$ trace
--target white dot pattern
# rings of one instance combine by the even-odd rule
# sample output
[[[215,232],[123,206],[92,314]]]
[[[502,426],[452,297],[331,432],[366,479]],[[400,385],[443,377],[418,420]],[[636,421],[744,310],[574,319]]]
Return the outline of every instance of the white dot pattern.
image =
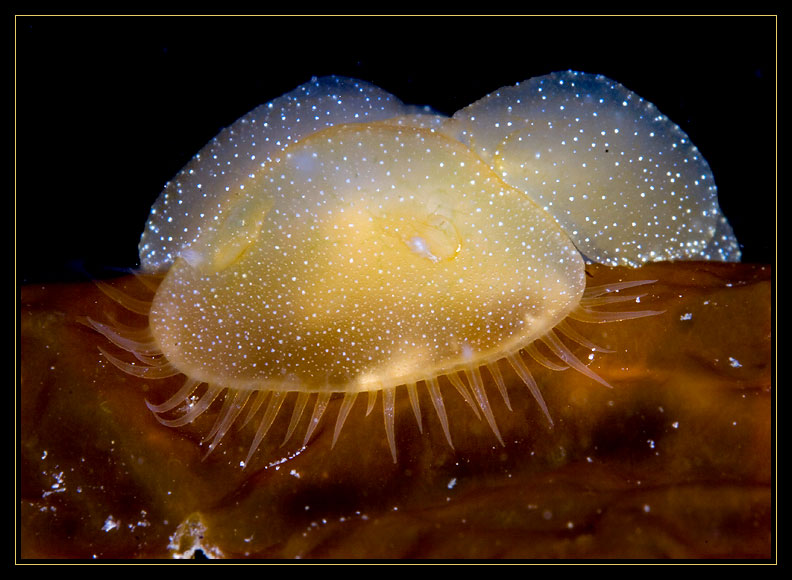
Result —
[[[491,164],[506,182],[525,191],[558,221],[587,259],[604,264],[638,266],[650,260],[707,260],[740,261],[740,250],[731,228],[719,208],[715,183],[709,166],[685,133],[650,103],[605,76],[568,71],[535,78],[515,86],[502,88],[455,114],[452,131]]]
[[[371,84],[353,79],[332,76],[313,80],[274,100],[258,107],[225,129],[199,152],[166,186],[153,206],[139,245],[141,267],[148,272],[164,272],[184,248],[196,243],[219,218],[220,209],[228,195],[233,195],[255,174],[268,164],[277,163],[284,150],[302,138],[326,127],[338,124],[383,120],[415,112],[416,108],[404,105],[394,96]]]
[[[409,107],[374,85],[339,77],[318,78],[251,112],[216,137],[171,181],[153,207],[140,244],[141,267],[148,272],[168,272],[155,297],[150,316],[151,329],[168,362],[193,379],[230,388],[353,392],[393,387],[488,363],[513,353],[547,333],[576,307],[585,288],[584,258],[612,265],[634,265],[661,259],[739,260],[739,247],[717,204],[717,192],[709,167],[685,134],[652,106],[617,83],[600,76],[565,71],[502,89],[447,118]]]
[[[177,260],[158,291],[150,317],[152,329],[169,361],[192,377],[237,388],[316,390],[363,390],[394,386],[471,364],[471,357],[498,358],[547,332],[577,304],[585,286],[582,258],[560,228],[521,192],[505,184],[464,146],[430,130],[386,124],[345,125],[319,132],[291,148],[280,162],[258,175],[242,212],[232,212],[237,220],[262,222],[258,232],[238,258],[220,268],[197,268],[186,260]],[[214,250],[227,240],[214,238]]]

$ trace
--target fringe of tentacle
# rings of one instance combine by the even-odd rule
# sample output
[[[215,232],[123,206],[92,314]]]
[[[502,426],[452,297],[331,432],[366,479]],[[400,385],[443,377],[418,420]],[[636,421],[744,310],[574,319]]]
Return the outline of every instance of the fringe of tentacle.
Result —
[[[444,376],[479,418],[483,416],[500,443],[504,444],[485,389],[482,368],[490,374],[507,408],[512,410],[500,364],[504,359],[530,391],[552,428],[553,422],[550,412],[523,356],[525,354],[544,367],[559,371],[571,368],[607,387],[612,387],[574,355],[565,342],[572,342],[591,351],[607,353],[612,352],[588,341],[569,323],[569,319],[586,323],[615,322],[656,315],[661,311],[611,311],[598,308],[624,302],[635,302],[645,295],[622,295],[621,291],[653,283],[654,279],[607,284],[586,289],[580,303],[565,320],[535,342],[500,359],[404,385],[420,432],[424,432],[417,385],[423,382],[449,445],[453,445],[439,380]],[[222,399],[222,406],[213,426],[202,441],[208,445],[205,457],[214,450],[231,427],[241,420],[240,427],[248,423],[263,408],[256,432],[243,465],[247,465],[279,413],[288,393],[280,391],[243,391],[214,384],[206,384],[188,377],[181,388],[161,404],[146,403],[160,423],[169,427],[181,427],[194,421],[216,401]],[[84,323],[98,332],[119,348],[132,354],[137,361],[128,363],[99,347],[105,358],[125,373],[145,379],[161,379],[181,374],[162,355],[148,327],[131,327],[114,320],[108,325],[86,318]],[[306,446],[327,409],[332,394],[297,392],[283,444],[291,439],[312,398],[313,406],[303,442]],[[397,459],[394,429],[396,391],[400,387],[382,388],[382,406],[386,437],[395,463]],[[147,316],[152,303],[129,296],[102,281],[96,283],[103,292],[131,312]],[[359,393],[344,393],[337,416],[332,440],[335,444]],[[366,416],[375,408],[378,391],[368,391]],[[152,292],[156,286],[143,276],[138,277]],[[552,356],[545,355],[537,346],[541,342]]]

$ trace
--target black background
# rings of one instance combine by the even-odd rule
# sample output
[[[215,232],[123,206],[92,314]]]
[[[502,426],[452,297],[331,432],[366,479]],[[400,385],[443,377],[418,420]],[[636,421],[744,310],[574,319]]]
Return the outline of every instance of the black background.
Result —
[[[772,17],[220,17],[16,17],[15,26],[16,265],[19,283],[84,280],[112,269],[137,266],[137,244],[150,208],[163,186],[212,136],[254,107],[284,93],[315,76],[338,74],[370,81],[409,103],[426,105],[449,115],[499,87],[558,70],[573,69],[607,75],[644,97],[683,128],[711,164],[719,189],[721,205],[744,249],[743,261],[769,263],[774,261],[776,213],[776,19]]]

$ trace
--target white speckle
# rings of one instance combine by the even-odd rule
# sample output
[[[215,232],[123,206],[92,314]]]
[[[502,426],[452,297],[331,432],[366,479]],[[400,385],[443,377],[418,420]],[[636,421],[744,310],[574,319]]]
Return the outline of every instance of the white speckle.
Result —
[[[700,259],[716,254],[720,260],[739,260],[739,247],[717,204],[711,171],[681,130],[663,115],[646,112],[647,103],[619,83],[598,75],[563,71],[507,87],[457,112],[452,119],[410,107],[374,85],[340,77],[317,78],[254,110],[218,135],[167,185],[152,208],[139,245],[143,269],[169,273],[160,286],[150,316],[152,332],[165,360],[237,384],[265,386],[279,392],[333,390],[355,392],[428,382],[425,369],[452,370],[474,387],[486,358],[544,336],[574,308],[586,285],[584,259],[609,265],[637,266],[652,260]],[[200,391],[183,399],[196,415],[208,400]],[[591,352],[570,365],[581,369],[595,357]],[[210,450],[231,426],[223,423]],[[594,297],[592,311],[608,302]],[[387,408],[391,451],[396,456]],[[554,350],[563,363],[572,360]]]
[[[109,515],[106,519],[102,527],[102,531],[108,532],[112,530],[120,528],[120,522],[111,515]]]

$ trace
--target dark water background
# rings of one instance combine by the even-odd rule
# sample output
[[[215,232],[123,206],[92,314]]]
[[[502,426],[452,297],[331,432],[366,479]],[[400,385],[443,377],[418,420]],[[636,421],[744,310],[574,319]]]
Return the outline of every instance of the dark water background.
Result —
[[[769,17],[586,17],[582,18],[508,17],[363,18],[191,17],[18,17],[15,24],[16,72],[16,186],[8,214],[17,217],[8,243],[15,244],[18,283],[80,280],[137,264],[137,244],[150,207],[164,185],[211,137],[254,107],[284,93],[315,76],[338,74],[370,81],[409,103],[429,105],[447,115],[496,89],[535,76],[569,68],[608,75],[650,101],[685,130],[712,166],[723,208],[744,248],[744,261],[773,263],[775,246],[776,19]]]

